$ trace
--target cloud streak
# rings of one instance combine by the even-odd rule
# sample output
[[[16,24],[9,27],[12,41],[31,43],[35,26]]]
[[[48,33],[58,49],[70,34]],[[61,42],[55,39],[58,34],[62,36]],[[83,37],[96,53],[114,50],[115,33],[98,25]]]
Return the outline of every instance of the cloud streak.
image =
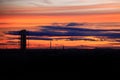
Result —
[[[90,5],[97,4],[112,3],[119,3],[120,1],[118,0],[103,0],[105,1],[101,0],[0,0],[1,3],[5,5],[5,4],[9,5],[13,5],[26,6],[31,6],[33,3],[37,5],[37,6],[41,6],[41,4],[45,6],[64,6],[79,5]]]
[[[32,36],[28,39],[41,40],[54,40],[52,39],[57,40],[64,39],[73,41],[71,40],[82,40],[95,41],[94,39],[82,38],[70,38],[71,35],[71,37],[74,36],[99,36],[106,37],[110,39],[113,39],[120,38],[120,30],[118,29],[113,29],[115,30],[111,29],[107,30],[101,29],[96,29],[80,28],[73,27],[77,25],[71,25],[73,26],[44,26],[40,27],[40,30],[38,31],[27,31],[26,35],[27,34],[28,36]],[[19,35],[19,31],[10,31],[5,34],[15,35]],[[65,36],[69,36],[69,38],[49,38],[51,36],[58,36],[60,37]],[[48,38],[42,38],[44,36],[48,36]],[[69,25],[72,23],[67,24]],[[85,26],[85,23],[84,24]]]
[[[0,14],[40,14],[38,15],[43,14],[96,14],[101,13],[99,14],[104,13],[120,13],[120,1],[108,0],[101,1],[99,0],[100,1],[90,0],[83,1],[75,0],[65,0],[67,1],[61,0],[43,0],[45,1],[41,0],[9,0],[11,1],[4,0],[4,1],[2,0],[0,4],[1,9],[0,10]]]

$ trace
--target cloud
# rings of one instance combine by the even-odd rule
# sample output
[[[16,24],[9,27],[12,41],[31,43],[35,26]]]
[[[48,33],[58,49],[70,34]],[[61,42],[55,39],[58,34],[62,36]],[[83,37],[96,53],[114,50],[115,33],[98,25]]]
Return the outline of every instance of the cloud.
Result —
[[[29,37],[26,39],[33,40],[52,40],[54,39],[47,37],[48,38],[44,38],[35,36],[33,37]]]
[[[89,38],[79,37],[65,37],[67,38],[60,37],[56,38],[44,37],[45,38],[41,37],[36,36],[32,37],[28,37],[27,39],[32,40],[50,40],[48,41],[53,40],[60,40],[73,41],[79,40],[90,41],[97,41],[97,40]]]
[[[83,23],[79,24],[77,23],[71,22],[73,23],[69,23],[65,26],[80,26],[81,25],[82,26],[86,24]]]
[[[0,43],[0,46],[7,45],[15,45],[19,43],[17,42],[12,41],[8,41],[5,43]]]
[[[71,37],[73,36],[68,37],[64,37],[60,36],[56,38],[57,37],[53,37],[47,36],[48,37],[40,36],[37,35],[36,37],[36,35],[32,36],[29,34],[28,33],[29,38],[28,36],[27,39],[32,40],[44,40],[48,41],[53,40],[60,40],[73,41],[79,40],[90,41],[99,41],[92,38],[80,37]],[[12,40],[19,39],[21,38],[13,38],[9,37],[8,40]],[[10,41],[8,42],[12,42],[12,43],[14,42]],[[16,34],[14,34],[14,35],[18,35]],[[15,33],[17,33],[16,31]],[[13,36],[13,32],[12,34]]]
[[[80,28],[73,27],[77,25],[75,24],[73,25],[72,23],[72,27],[70,26],[44,26],[40,27],[40,30],[36,31],[26,31],[26,35],[31,36],[29,39],[40,40],[54,40],[52,39],[57,40],[63,39],[70,40],[82,40],[95,41],[94,39],[84,38],[74,38],[73,36],[101,36],[106,37],[110,39],[120,38],[120,33],[115,33],[120,31],[119,29],[112,30],[114,29],[108,30],[100,29],[96,29]],[[19,31],[9,31],[5,34],[16,35],[20,35]],[[70,36],[69,37],[69,38],[49,38],[51,36],[57,36],[59,37],[66,36]],[[41,38],[44,36],[49,36],[46,38]],[[68,25],[71,24],[70,22]],[[71,38],[70,37],[71,36],[73,38]]]
[[[18,42],[14,41],[7,41],[6,44],[9,45],[13,45],[20,44]]]
[[[79,5],[92,5],[97,4],[112,3],[119,3],[120,1],[118,0],[103,0],[105,1],[99,0],[0,0],[0,1],[3,5],[3,2],[5,4],[12,5],[16,5],[23,6],[24,5],[29,6],[33,4],[36,4],[38,6],[44,5],[47,6],[72,6],[76,5],[74,6]]]
[[[93,39],[80,37],[78,38],[70,37],[72,38],[67,38],[68,41],[74,41],[78,40],[91,41],[98,41],[94,39]]]
[[[2,46],[7,44],[5,43],[0,43],[0,47],[2,44]]]
[[[89,0],[84,1],[74,0],[12,0],[8,1],[6,0],[2,0],[0,4],[1,9],[0,10],[0,14],[33,14],[31,15],[38,14],[40,15],[45,14],[50,15],[54,14],[53,15],[57,14],[61,15],[59,14],[94,14],[111,13],[120,13],[120,1],[117,1],[117,2],[113,0],[111,1],[108,0],[104,1],[96,0],[98,1],[93,0],[87,1]]]

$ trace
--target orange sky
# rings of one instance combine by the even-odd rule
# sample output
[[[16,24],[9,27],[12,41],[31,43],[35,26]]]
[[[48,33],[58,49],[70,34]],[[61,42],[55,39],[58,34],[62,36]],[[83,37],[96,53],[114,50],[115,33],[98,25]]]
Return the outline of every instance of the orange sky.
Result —
[[[113,13],[109,14],[96,14],[92,15],[94,14],[84,15],[62,15],[64,14],[60,15],[0,15],[0,23],[1,23],[0,25],[1,31],[18,30],[20,30],[24,28],[25,29],[34,30],[31,28],[35,28],[35,26],[40,26],[40,24],[45,23],[65,23],[74,22],[83,23],[81,22],[95,23],[114,22],[119,22],[120,20],[120,14],[118,13]],[[67,47],[69,46],[70,47],[79,46],[80,48],[80,45],[88,46],[90,48],[89,46],[96,47],[96,46],[99,47],[107,46],[105,47],[114,46],[110,44],[112,42],[108,41],[92,41],[94,42],[88,41],[78,41],[80,40],[76,41],[70,41],[60,40],[58,41],[53,41],[53,47],[57,46],[61,48],[62,45],[63,47],[63,45]],[[45,48],[49,48],[49,41],[43,41],[36,40],[34,41],[29,41],[32,43],[31,46],[32,47],[38,47],[38,46],[42,48],[40,45],[44,45]],[[3,42],[4,42],[8,41],[4,39]],[[31,26],[29,25],[33,26],[34,27],[29,27]],[[34,42],[34,46],[32,45]],[[4,28],[3,30],[1,29]],[[11,46],[10,44],[9,47]],[[29,26],[27,26],[28,24]],[[118,44],[117,46],[119,46]],[[13,45],[12,47],[14,47]],[[113,28],[114,30],[114,27]],[[43,43],[45,44],[42,44]],[[57,44],[58,43],[60,44]]]
[[[98,14],[94,15],[96,14],[92,15],[93,14],[89,15],[91,14],[87,15],[54,15],[56,16],[50,15],[52,16],[48,15],[50,16],[44,15],[1,15],[0,18],[0,23],[52,23],[56,22],[60,23],[73,22],[94,22],[92,23],[99,22],[119,22],[120,20],[120,14],[118,13],[115,14],[115,13],[111,14]]]
[[[4,42],[5,43],[10,40],[6,40],[8,35],[3,34],[3,32],[18,30],[24,29],[31,30],[37,30],[37,26],[45,25],[50,23],[68,23],[72,22],[81,23],[104,23],[109,22],[107,23],[116,22],[120,23],[120,14],[119,7],[120,9],[119,3],[114,3],[116,4],[111,3],[91,5],[82,6],[76,5],[78,6],[62,6],[62,3],[60,7],[51,6],[50,8],[46,6],[44,8],[43,6],[37,7],[32,7],[34,8],[28,6],[24,7],[23,5],[18,8],[16,5],[13,9],[13,6],[9,5],[8,7],[5,5],[6,3],[3,5],[2,3],[2,7],[3,7],[0,11],[0,35],[1,35],[5,38],[0,38],[0,42]],[[62,47],[63,45],[67,47],[72,47],[76,46],[81,47],[81,46],[84,48],[83,46],[90,48],[97,47],[120,47],[119,42],[114,42],[114,40],[110,40],[108,39],[104,41],[97,40],[99,41],[87,41],[83,40],[71,41],[61,40],[55,41],[55,39],[52,43],[52,46],[55,47]],[[48,48],[49,46],[49,42],[51,41],[37,40],[31,40],[30,42],[31,44],[32,42],[31,47],[37,47],[44,48],[42,47]],[[110,28],[109,26],[108,28],[113,29],[120,29],[120,27],[113,26]],[[10,45],[6,48],[10,48],[18,46],[16,45]],[[95,26],[88,26],[89,29],[97,27]],[[97,39],[93,36],[89,37],[91,39]],[[103,29],[108,29],[104,27],[103,27],[100,28]],[[0,46],[1,49],[4,46]],[[84,29],[84,26],[81,26],[81,28],[83,27]],[[99,39],[101,38],[96,38]],[[9,4],[11,4],[10,2]],[[12,37],[11,35],[10,37]],[[118,40],[120,40],[119,38]]]

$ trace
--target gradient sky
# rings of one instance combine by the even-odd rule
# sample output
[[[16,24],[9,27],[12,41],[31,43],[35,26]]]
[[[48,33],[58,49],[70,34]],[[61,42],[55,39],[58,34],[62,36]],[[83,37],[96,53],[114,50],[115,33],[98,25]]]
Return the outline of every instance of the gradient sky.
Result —
[[[49,44],[50,40],[53,40],[53,46],[56,47],[54,46],[60,47],[64,45],[68,47],[92,48],[99,47],[105,47],[120,48],[120,37],[118,36],[120,32],[120,0],[0,0],[0,37],[1,35],[0,42],[0,48],[3,48],[3,44],[5,48],[5,46],[8,45],[7,48],[18,47],[18,39],[12,40],[12,38],[14,38],[19,37],[13,34],[12,34],[10,32],[18,31],[22,29],[26,29],[30,31],[35,31],[32,33],[36,34],[36,31],[39,35],[43,35],[42,36],[34,35],[35,36],[30,36],[31,47],[40,47],[40,49],[42,44],[45,48],[49,47]],[[71,28],[71,26],[66,26],[66,25],[72,23],[81,24],[85,24],[84,25],[80,25],[72,26],[73,28],[74,29],[70,30],[68,28]],[[64,32],[69,32],[69,37],[64,35],[68,35],[68,34],[65,33],[65,34],[61,36],[56,35],[56,32],[59,32],[61,34]],[[40,34],[43,32],[47,34],[54,34],[53,36],[44,35]],[[49,26],[47,25],[52,26],[49,30],[44,26]],[[79,31],[83,33],[75,33]],[[79,35],[79,38],[78,35],[79,34],[84,34],[84,37],[83,35]],[[77,34],[77,35],[73,35],[70,33],[76,34]],[[63,28],[64,26],[65,30],[63,30],[62,26]],[[46,33],[46,31],[49,31],[49,33]],[[100,34],[96,35],[92,33]],[[54,27],[57,25],[58,28]],[[102,30],[98,32],[97,33],[98,30]],[[10,33],[9,35],[5,33]],[[110,31],[105,31],[105,30],[109,30]],[[75,29],[78,28],[78,30]],[[87,34],[92,34],[90,35]]]
[[[119,13],[120,11],[120,0],[0,0],[0,8],[1,8],[0,12],[1,12],[0,14],[49,14],[47,15],[52,14],[88,14],[92,13],[96,14],[101,13]]]

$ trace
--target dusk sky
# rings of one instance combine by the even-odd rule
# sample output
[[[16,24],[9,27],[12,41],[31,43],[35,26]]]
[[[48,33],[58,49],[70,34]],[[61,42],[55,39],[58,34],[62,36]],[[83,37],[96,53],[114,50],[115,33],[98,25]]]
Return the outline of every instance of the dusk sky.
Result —
[[[120,48],[120,0],[0,0],[0,48],[19,48],[19,37],[16,33],[23,29],[24,29],[28,30],[29,34],[29,48],[49,48],[49,44],[51,40],[53,48],[62,48],[60,47],[64,46],[67,48],[85,48],[92,49],[97,47],[102,48]]]
[[[36,14],[40,14],[38,15],[43,14],[51,15],[62,14],[68,14],[66,15],[70,14],[72,15],[79,14],[92,14],[109,13],[119,13],[120,11],[120,0],[0,0],[1,14],[34,14],[32,15]]]

